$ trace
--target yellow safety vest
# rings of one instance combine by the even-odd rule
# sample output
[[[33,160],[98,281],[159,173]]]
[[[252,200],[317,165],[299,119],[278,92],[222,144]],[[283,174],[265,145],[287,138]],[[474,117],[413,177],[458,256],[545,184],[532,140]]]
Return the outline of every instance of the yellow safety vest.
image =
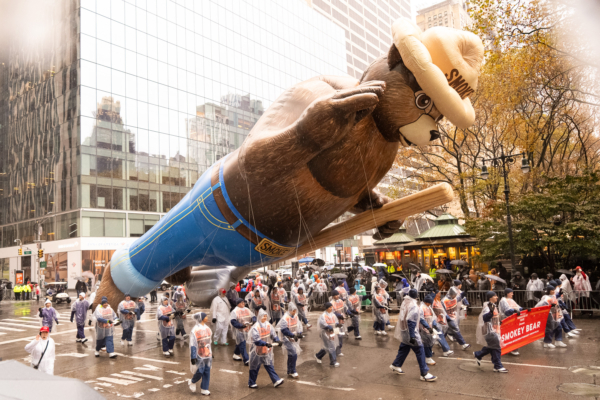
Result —
[[[16,293],[20,293],[20,287],[19,285],[15,285],[14,289],[13,287],[13,292]]]
[[[388,273],[392,274],[393,273],[395,272],[395,267],[392,265],[388,266],[387,269]]]
[[[435,278],[436,278],[436,270],[435,268],[431,268],[429,272],[430,277]]]

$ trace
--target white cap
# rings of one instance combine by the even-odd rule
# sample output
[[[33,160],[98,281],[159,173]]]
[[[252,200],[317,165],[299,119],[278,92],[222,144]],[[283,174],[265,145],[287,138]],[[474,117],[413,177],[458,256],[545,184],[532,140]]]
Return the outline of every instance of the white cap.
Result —
[[[81,292],[80,294],[79,292],[79,296],[81,296],[85,298],[85,293]]]

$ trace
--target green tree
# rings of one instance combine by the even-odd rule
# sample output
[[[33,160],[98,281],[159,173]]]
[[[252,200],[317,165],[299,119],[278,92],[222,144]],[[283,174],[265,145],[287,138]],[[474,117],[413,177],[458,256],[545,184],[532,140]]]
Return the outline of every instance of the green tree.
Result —
[[[513,235],[516,254],[539,256],[550,269],[571,268],[576,259],[593,258],[600,258],[600,173],[587,171],[579,176],[570,175],[562,178],[546,177],[539,191],[527,193],[511,204],[511,213],[513,217]],[[482,260],[492,260],[500,256],[509,254],[509,247],[505,217],[506,210],[504,203],[496,202],[488,207],[489,214],[483,218],[467,220],[466,231],[479,239]]]

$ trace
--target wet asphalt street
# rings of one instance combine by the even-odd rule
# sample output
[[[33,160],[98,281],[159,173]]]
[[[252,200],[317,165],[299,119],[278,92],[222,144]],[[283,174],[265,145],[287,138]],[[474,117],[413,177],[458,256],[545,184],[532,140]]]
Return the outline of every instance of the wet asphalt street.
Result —
[[[263,368],[259,374],[257,390],[248,388],[248,368],[231,359],[236,340],[231,339],[228,346],[213,347],[214,359],[210,385],[212,399],[406,399],[453,399],[464,398],[525,399],[564,399],[600,397],[600,332],[598,319],[574,319],[577,326],[583,330],[578,339],[565,339],[568,348],[544,349],[539,341],[521,349],[521,356],[506,355],[502,358],[508,374],[493,373],[489,357],[479,368],[474,361],[472,351],[481,348],[475,342],[476,316],[470,316],[460,325],[463,335],[472,348],[462,352],[458,343],[449,343],[455,352],[451,358],[443,358],[439,347],[434,348],[436,365],[431,367],[431,373],[439,377],[437,382],[427,383],[419,380],[419,371],[414,355],[410,354],[404,366],[405,375],[396,375],[388,368],[395,356],[399,345],[391,329],[388,336],[373,336],[371,312],[365,312],[361,324],[362,341],[356,341],[353,337],[345,341],[339,368],[330,368],[326,355],[323,364],[317,364],[313,356],[321,347],[314,326],[301,343],[302,350],[298,362],[299,380],[287,379],[285,361],[280,348],[275,349],[276,371],[286,382],[275,389]],[[201,397],[200,393],[191,394],[186,381],[192,376],[189,370],[189,347],[187,342],[177,340],[172,358],[165,358],[156,337],[157,327],[155,316],[156,304],[147,303],[146,312],[137,323],[133,334],[134,346],[120,346],[121,327],[115,328],[115,350],[120,356],[110,360],[105,352],[98,358],[94,357],[94,329],[86,326],[86,335],[90,340],[85,344],[75,343],[76,326],[69,321],[70,304],[53,305],[60,315],[58,332],[51,335],[56,343],[55,374],[84,381],[107,398],[177,399]],[[29,364],[28,354],[23,347],[35,337],[40,325],[37,311],[43,301],[1,301],[0,306],[0,356],[3,361],[13,359]],[[319,312],[309,313],[309,320],[315,325]],[[191,319],[187,324],[188,333],[193,325]],[[392,314],[393,325],[398,315]]]

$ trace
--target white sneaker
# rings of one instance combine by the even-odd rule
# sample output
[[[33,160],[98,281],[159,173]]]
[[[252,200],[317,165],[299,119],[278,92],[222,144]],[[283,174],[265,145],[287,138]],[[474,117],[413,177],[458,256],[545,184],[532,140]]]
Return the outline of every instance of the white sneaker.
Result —
[[[448,357],[454,354],[455,353],[451,350],[447,351],[442,353],[442,354],[444,357]]]
[[[81,343],[84,343],[88,341],[88,340],[89,339],[85,338],[81,340]]]
[[[249,388],[253,388],[254,389],[258,387],[257,384],[252,384],[254,385],[249,385]]]
[[[338,368],[340,365],[337,361],[333,366],[334,368]]]
[[[475,352],[473,352],[473,355],[476,360],[476,361],[479,367],[480,365],[481,367],[481,359],[477,358],[477,355],[476,357]]]
[[[554,344],[550,343],[544,343],[543,347],[545,348],[549,348],[554,349],[556,346]]]
[[[171,354],[169,355],[173,355],[173,353],[174,353],[172,349],[170,349],[167,351]]]
[[[117,356],[117,354],[113,352],[114,353],[110,353],[109,356],[109,358],[116,358]]]
[[[383,331],[380,331],[380,334],[386,336],[387,336],[387,332]]]
[[[374,333],[375,335],[379,335],[381,333],[379,331],[375,331]]]
[[[514,356],[518,356],[521,354],[516,350],[510,353],[510,354]]]
[[[313,326],[311,324],[306,324],[307,329],[309,329]]]
[[[494,367],[494,372],[506,373],[509,371],[505,368],[495,369]]]
[[[184,340],[188,338],[189,336],[189,334],[184,334],[183,337]]]
[[[322,364],[322,360],[320,359],[315,355],[315,359],[317,363]]]
[[[282,378],[280,379],[276,382],[274,383],[274,387],[277,387],[284,383],[284,379]]]
[[[555,341],[555,346],[558,347],[566,347],[568,346],[561,341]]]
[[[190,378],[188,381],[188,385],[191,391],[191,392],[195,393],[197,389],[196,384],[197,383],[192,383],[192,381]]]
[[[362,338],[359,334],[359,336],[357,336],[356,335],[355,340],[362,340]]]
[[[575,333],[569,332],[568,332],[566,336],[569,338],[577,338],[577,335],[573,334]]]
[[[207,395],[206,396],[210,395],[210,391],[202,389],[201,389],[200,393],[203,395]]]
[[[242,360],[242,357],[238,355],[234,354],[233,356],[233,360],[240,361]]]
[[[394,365],[390,365],[389,368],[394,372],[398,374],[404,374],[404,371],[399,367],[395,367]]]
[[[419,377],[421,378],[419,379],[424,381],[431,382],[437,380],[437,377],[432,375],[433,374],[427,373],[427,375]]]
[[[125,344],[125,343],[122,339],[120,342],[121,346],[124,346]]]
[[[99,357],[99,351],[95,351],[95,357]]]
[[[167,357],[171,355],[171,352],[170,354],[167,350],[167,352],[163,352],[163,355],[167,356]]]
[[[299,376],[297,372],[290,374],[287,375],[293,378],[296,378],[296,380]]]
[[[464,343],[466,344],[462,345],[462,349],[465,350],[469,348],[470,347],[472,346],[469,344]]]
[[[430,365],[434,365],[437,363],[431,358],[426,358],[426,364]]]
[[[128,346],[133,346],[133,342],[131,341],[129,341],[127,342]]]
[[[580,333],[580,332],[576,330],[572,330],[570,333],[578,336]]]
[[[76,342],[79,342],[77,343],[81,342],[82,339],[76,339]]]
[[[387,325],[388,330],[389,329],[392,329],[396,326],[392,325]]]

